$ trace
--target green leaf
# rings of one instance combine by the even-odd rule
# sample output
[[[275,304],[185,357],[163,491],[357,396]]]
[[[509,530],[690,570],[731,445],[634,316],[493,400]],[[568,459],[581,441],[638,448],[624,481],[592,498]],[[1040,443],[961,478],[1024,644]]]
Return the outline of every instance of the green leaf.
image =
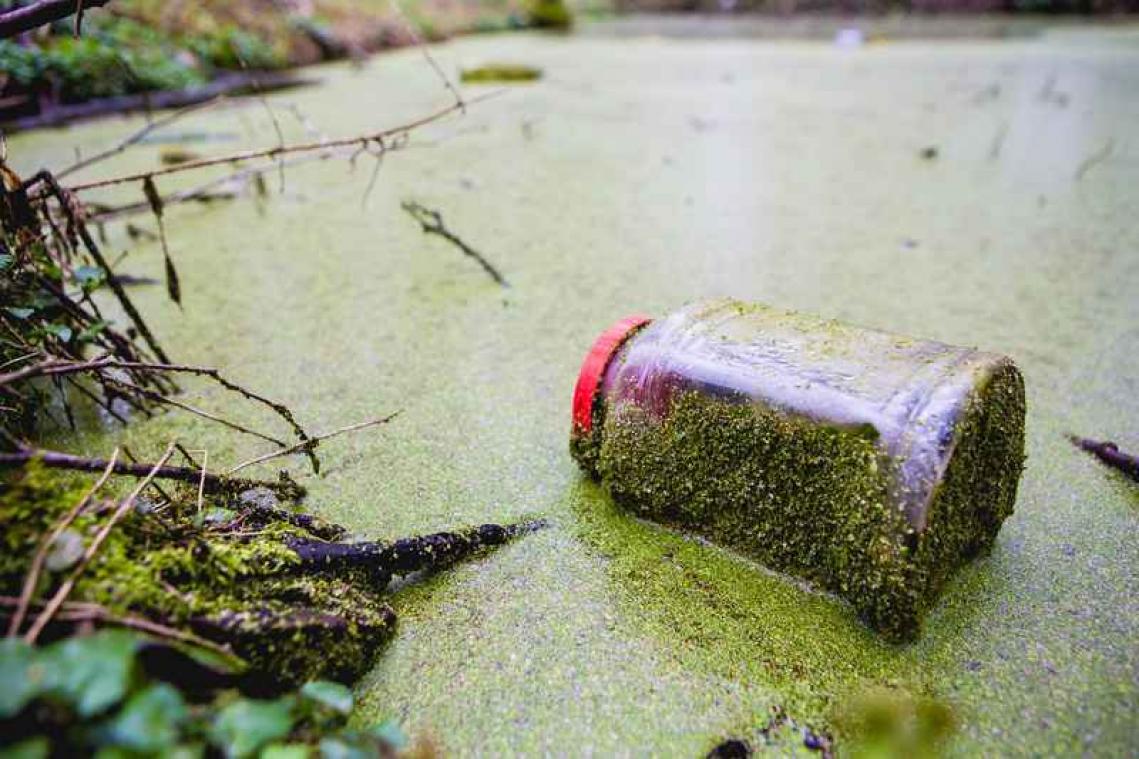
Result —
[[[7,759],[46,759],[50,751],[50,740],[44,736],[36,736],[14,745],[3,747],[3,756]]]
[[[65,343],[70,341],[74,331],[69,326],[56,323],[50,323],[43,326],[45,331],[55,336],[61,341]]]
[[[350,733],[325,737],[320,741],[319,748],[322,759],[378,759],[381,755],[378,747],[373,741],[361,740],[361,736]]]
[[[263,749],[260,755],[260,759],[308,759],[314,755],[313,747],[309,745],[296,743],[292,744],[276,743],[267,746]]]
[[[28,318],[33,314],[35,310],[31,308],[21,307],[8,307],[4,310],[11,316],[19,320],[24,320]]]
[[[127,631],[107,630],[87,636],[69,638],[44,650],[40,658],[43,665],[47,689],[72,703],[80,717],[88,717],[101,712],[122,700],[128,691],[134,671],[134,656],[139,639]]]
[[[110,723],[107,736],[115,744],[140,752],[155,753],[172,746],[179,738],[181,724],[187,716],[187,709],[180,693],[168,683],[158,683],[150,686],[132,696],[117,716]]]
[[[293,725],[291,710],[292,699],[281,699],[274,701],[262,701],[246,699],[238,699],[225,707],[216,715],[211,732],[215,744],[231,757],[247,757],[267,743],[283,738],[289,734]]]
[[[14,257],[10,254],[5,253],[0,255],[0,272],[4,271],[11,267],[14,262]]]
[[[300,691],[303,697],[339,713],[346,715],[352,711],[354,701],[351,690],[341,683],[319,680],[306,683]]]
[[[405,748],[408,744],[408,738],[395,719],[388,719],[370,728],[369,733],[387,744],[397,750]]]
[[[0,689],[0,719],[7,719],[19,713],[28,702],[40,692],[43,683],[42,670],[37,663],[37,650],[20,639],[7,637],[0,640],[0,681],[3,685]]]
[[[100,267],[94,266],[84,265],[78,267],[73,270],[73,276],[76,282],[86,291],[90,291],[101,285],[105,278],[105,270]]]
[[[76,338],[78,342],[89,342],[104,331],[110,326],[111,322],[106,320],[100,320],[93,323],[79,332]]]

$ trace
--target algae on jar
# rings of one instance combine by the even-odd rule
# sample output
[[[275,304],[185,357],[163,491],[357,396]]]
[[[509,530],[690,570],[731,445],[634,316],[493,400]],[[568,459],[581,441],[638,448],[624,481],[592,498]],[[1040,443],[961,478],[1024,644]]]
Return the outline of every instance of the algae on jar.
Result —
[[[912,640],[946,580],[964,563],[990,548],[1004,519],[1012,513],[1024,457],[1025,394],[1022,376],[1010,359],[995,354],[845,325],[803,314],[730,300],[698,302],[657,321],[632,316],[604,332],[587,356],[575,391],[571,451],[584,470],[601,480],[618,504],[638,515],[698,533],[775,569],[801,577],[848,600],[864,621],[893,641]]]

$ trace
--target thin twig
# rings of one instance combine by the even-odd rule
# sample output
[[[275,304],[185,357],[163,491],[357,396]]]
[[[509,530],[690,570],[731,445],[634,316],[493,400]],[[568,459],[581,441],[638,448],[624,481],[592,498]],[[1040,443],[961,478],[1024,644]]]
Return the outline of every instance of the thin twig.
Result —
[[[452,232],[445,226],[440,212],[428,208],[414,201],[406,200],[401,203],[401,207],[419,223],[424,233],[438,235],[449,241],[457,247],[466,255],[476,260],[488,275],[498,284],[503,287],[510,287],[508,283],[498,269],[481,254]]]
[[[54,173],[56,178],[60,179],[123,152],[132,146],[140,142],[153,132],[193,113],[214,107],[225,101],[225,95],[219,95],[205,101],[191,104],[174,111],[162,117],[149,122],[123,139],[112,147],[83,159]]]
[[[43,540],[32,561],[23,586],[15,612],[10,622],[7,634],[9,638],[16,636],[22,624],[39,580],[40,572],[52,545],[83,511],[97,491],[101,489],[109,478],[118,459],[120,449],[116,448],[102,474],[67,513],[58,522],[50,534]]]
[[[454,103],[461,112],[465,113],[465,104],[461,94],[432,55],[417,29],[409,20],[403,10],[399,0],[390,0],[390,5],[410,35],[413,42],[417,47],[426,61],[441,81],[444,87],[454,97]]]
[[[107,459],[89,458],[61,452],[37,448],[23,447],[15,451],[0,453],[0,466],[12,466],[23,465],[37,458],[45,467],[79,471],[96,472],[101,471],[109,465]],[[204,477],[206,492],[242,490],[258,487],[265,487],[275,491],[281,491],[281,483],[267,480],[229,478],[208,472]],[[196,484],[203,480],[201,469],[166,465],[155,470],[154,477]],[[113,474],[136,477],[146,477],[153,469],[152,465],[130,464],[119,460],[113,467]]]
[[[152,480],[174,452],[174,444],[170,442],[163,455],[131,493],[123,500],[97,533],[69,576],[61,585],[35,621],[24,638],[27,643],[34,644],[39,635],[68,596],[79,577],[103,544],[114,527],[132,510],[139,495]],[[113,463],[109,468],[114,471]]]
[[[342,434],[388,423],[401,414],[403,410],[399,410],[384,417],[345,426],[330,432],[313,436],[306,441],[247,460],[227,470],[226,475],[228,476],[248,467],[274,459],[295,453],[314,449],[319,443]]]
[[[39,0],[25,6],[13,8],[0,12],[0,39],[6,39],[75,14],[77,7],[76,0]],[[84,0],[79,6],[80,9],[104,6],[110,0]]]
[[[208,167],[261,158],[276,158],[283,155],[362,145],[390,139],[437,121],[462,110],[459,104],[453,103],[432,113],[401,125],[365,135],[333,140],[325,140],[244,151],[224,156],[207,158],[154,170],[77,184],[67,188],[72,192],[80,192],[127,183],[142,181],[146,178],[197,170]],[[470,105],[502,94],[506,90],[494,90],[466,101],[464,105]]]

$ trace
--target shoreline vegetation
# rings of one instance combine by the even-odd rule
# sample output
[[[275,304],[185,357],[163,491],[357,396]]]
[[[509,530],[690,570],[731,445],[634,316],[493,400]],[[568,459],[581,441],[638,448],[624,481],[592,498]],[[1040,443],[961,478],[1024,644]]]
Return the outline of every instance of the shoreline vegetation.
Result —
[[[379,166],[388,152],[399,152],[416,128],[465,111],[484,98],[463,99],[438,66],[433,67],[455,102],[409,122],[354,137],[256,148],[209,159],[188,159],[88,184],[68,183],[68,175],[130,149],[150,131],[217,102],[184,106],[124,137],[121,144],[58,171],[20,177],[0,150],[0,539],[4,547],[0,564],[0,677],[19,686],[0,697],[0,752],[32,757],[109,752],[114,755],[433,756],[429,735],[412,744],[390,718],[363,728],[354,721],[351,685],[368,669],[395,629],[396,618],[383,593],[393,579],[428,575],[545,526],[541,520],[471,526],[384,542],[369,541],[299,509],[306,489],[282,468],[275,480],[236,474],[283,459],[321,473],[317,448],[324,439],[389,424],[400,411],[315,434],[299,423],[290,407],[239,384],[215,368],[175,363],[127,291],[133,285],[103,253],[94,190],[132,186],[159,231],[168,299],[181,304],[181,280],[165,239],[165,208],[188,198],[160,193],[155,179],[224,164],[264,195],[264,174],[284,172],[286,161],[370,158]],[[272,448],[228,467],[174,439],[159,456],[118,446],[105,459],[40,448],[50,431],[65,435],[96,424],[127,425],[164,413],[187,413]],[[229,418],[201,405],[201,391],[213,386],[265,412],[258,421]],[[80,70],[102,87],[97,72]]]
[[[292,69],[324,61],[361,58],[377,51],[441,40],[466,33],[528,28],[567,29],[573,17],[561,0],[488,0],[458,5],[429,0],[348,2],[341,0],[295,3],[246,0],[242,2],[158,3],[147,0],[105,0],[101,8],[89,7],[78,35],[75,16],[62,17],[34,31],[25,31],[0,41],[0,123],[8,132],[60,124],[106,114],[184,106],[224,94],[248,94],[306,83]],[[0,16],[21,11],[21,4],[0,0]]]

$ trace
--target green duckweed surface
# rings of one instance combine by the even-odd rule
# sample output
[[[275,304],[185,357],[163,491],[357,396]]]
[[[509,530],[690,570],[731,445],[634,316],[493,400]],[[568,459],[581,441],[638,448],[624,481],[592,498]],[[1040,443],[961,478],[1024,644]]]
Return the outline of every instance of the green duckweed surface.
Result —
[[[1131,753],[1139,740],[1139,498],[1136,488],[1066,443],[1069,430],[1139,448],[1139,229],[1138,225],[1139,38],[1133,28],[1086,28],[1013,41],[899,42],[843,52],[826,43],[524,35],[469,38],[436,49],[448,71],[494,59],[540,66],[545,76],[421,133],[416,148],[388,158],[372,197],[360,205],[372,164],[328,162],[287,171],[283,192],[268,199],[169,211],[170,244],[182,275],[184,313],[151,286],[133,292],[179,360],[211,364],[285,402],[318,431],[404,408],[392,425],[325,444],[326,473],[307,479],[312,509],[371,537],[392,537],[467,524],[545,515],[552,527],[394,595],[399,629],[360,691],[370,712],[396,715],[459,755],[527,752],[697,755],[728,735],[754,733],[778,704],[800,723],[825,729],[865,685],[888,682],[951,707],[957,728],[947,748],[953,753]],[[913,646],[891,647],[859,623],[850,608],[710,545],[634,520],[581,476],[567,451],[570,396],[582,354],[601,328],[629,312],[664,313],[693,298],[724,294],[1011,355],[1025,373],[1028,396],[1027,463],[1016,508],[989,555],[955,575]],[[275,96],[337,135],[390,125],[446,103],[447,96],[415,50],[318,70],[322,86]],[[263,450],[207,424],[172,415],[66,442],[72,449],[103,454],[120,438],[149,453],[175,435],[220,463]],[[207,112],[165,131],[166,138],[216,152],[276,139],[264,109],[255,104]],[[10,154],[21,169],[65,164],[74,144],[111,143],[138,122],[111,121],[11,139]],[[513,286],[502,290],[444,240],[425,236],[398,205],[406,197],[442,211],[448,226],[499,266]],[[262,416],[210,387],[193,387],[198,402],[251,421]],[[128,255],[122,270],[160,276],[161,256],[152,243]],[[151,141],[117,160],[114,169],[154,166],[163,145]],[[122,228],[111,228],[112,250],[128,245]],[[284,111],[284,128],[299,137],[303,129]]]

